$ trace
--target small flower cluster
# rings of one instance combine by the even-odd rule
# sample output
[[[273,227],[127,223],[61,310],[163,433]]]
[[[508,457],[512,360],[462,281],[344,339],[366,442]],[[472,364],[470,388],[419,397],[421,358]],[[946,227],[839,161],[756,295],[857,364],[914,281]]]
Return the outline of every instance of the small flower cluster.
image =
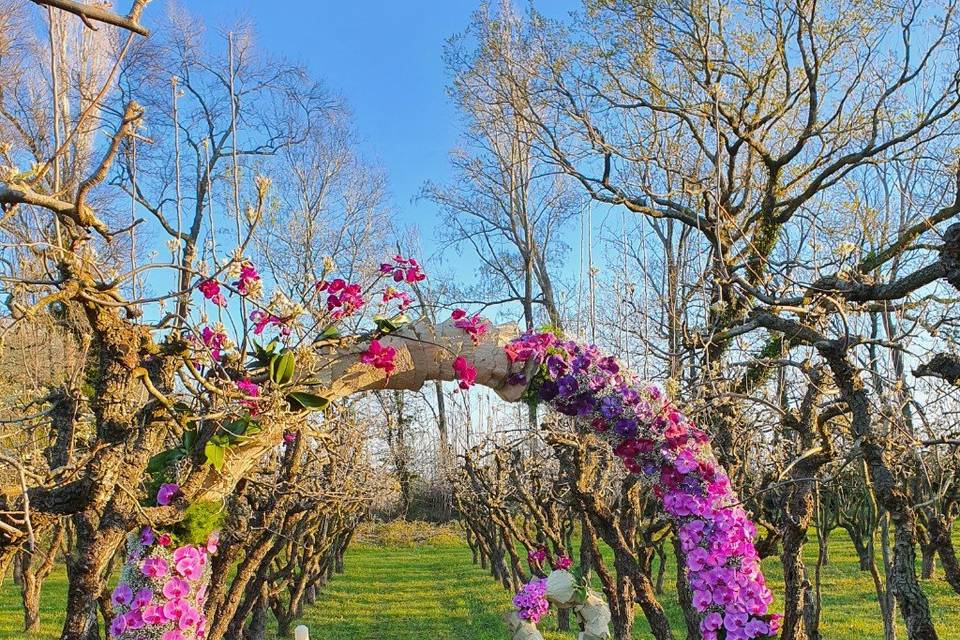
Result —
[[[382,263],[379,270],[382,274],[391,275],[395,282],[405,282],[409,284],[414,284],[427,278],[416,259],[412,258],[404,258],[399,255],[395,255],[392,263]]]
[[[555,569],[562,570],[569,570],[572,566],[572,559],[566,555],[562,555],[557,558],[555,565]]]
[[[200,283],[199,287],[198,287],[205,299],[209,300],[214,304],[221,307],[225,307],[227,303],[226,299],[220,288],[220,284],[215,280],[211,279],[207,279]]]
[[[262,289],[261,277],[252,262],[248,260],[240,261],[237,271],[237,280],[232,284],[241,295],[255,297],[259,294]]]
[[[773,595],[766,586],[754,544],[756,529],[735,496],[728,478],[710,453],[708,436],[671,404],[658,387],[641,385],[632,374],[622,369],[613,357],[602,354],[596,346],[561,340],[550,334],[526,334],[505,347],[510,362],[534,361],[540,364],[533,391],[561,413],[578,418],[613,445],[613,450],[630,472],[644,476],[678,532],[695,609],[702,614],[701,629],[704,640],[748,640],[775,637],[779,627],[779,616],[767,613]]]
[[[513,597],[513,604],[518,610],[520,617],[533,623],[537,623],[549,610],[549,603],[545,596],[547,584],[546,578],[535,578],[523,586],[519,592]]]
[[[332,320],[338,320],[352,315],[363,306],[364,302],[359,284],[350,284],[340,277],[328,282],[324,280],[318,283],[318,291],[328,293],[326,303],[328,312]]]
[[[454,321],[455,326],[465,331],[470,337],[474,344],[478,344],[481,338],[486,332],[488,328],[488,324],[479,315],[475,315],[468,317],[464,310],[458,308],[453,311],[451,316]]]
[[[219,323],[212,327],[208,326],[203,327],[200,336],[204,346],[209,352],[212,359],[217,362],[222,360],[225,351],[229,350],[232,346],[223,326]]]
[[[463,390],[467,390],[473,386],[476,382],[477,374],[477,369],[462,355],[456,358],[453,363],[453,367],[458,384],[459,389]]]
[[[400,303],[398,311],[401,313],[405,312],[413,303],[413,298],[407,293],[399,290],[389,285],[385,290],[382,297],[382,303],[386,304],[393,300],[399,300]]]
[[[528,561],[535,564],[539,564],[543,562],[546,558],[546,549],[543,547],[539,547],[536,549],[528,551]]]
[[[360,359],[362,363],[372,366],[385,372],[388,378],[393,373],[396,367],[395,359],[397,353],[396,348],[389,346],[383,346],[379,340],[373,340],[368,347],[366,351],[362,354]]]
[[[219,545],[219,533],[211,532],[204,545],[185,545],[171,549],[172,539],[168,533],[157,534],[149,527],[144,527],[137,533],[131,533],[127,540],[127,558],[122,568],[118,584],[112,592],[113,617],[109,625],[110,636],[119,640],[140,640],[148,638],[159,640],[199,640],[206,636],[206,620],[203,612],[210,578],[209,556],[216,553]],[[158,492],[157,503],[163,506],[167,505],[180,493],[177,484],[163,484]]]
[[[250,415],[258,415],[260,402],[256,399],[260,397],[260,386],[251,380],[245,378],[234,382],[236,390],[248,397],[240,401],[241,405],[247,407],[250,411]]]

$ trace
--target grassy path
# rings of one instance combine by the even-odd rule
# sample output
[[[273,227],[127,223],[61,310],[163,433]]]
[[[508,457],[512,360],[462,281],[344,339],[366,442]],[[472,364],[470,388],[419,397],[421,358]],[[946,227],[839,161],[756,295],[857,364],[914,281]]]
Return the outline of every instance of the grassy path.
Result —
[[[378,546],[357,543],[346,556],[346,573],[333,579],[317,602],[305,612],[302,622],[310,628],[312,640],[508,640],[502,615],[510,610],[510,595],[495,584],[483,570],[471,564],[469,550],[463,542],[449,540],[420,546]],[[839,533],[831,546],[831,562],[824,570],[824,633],[829,640],[872,640],[882,638],[882,628],[869,575],[858,571],[851,544]],[[941,580],[924,582],[942,640],[960,640],[960,598]],[[30,640],[57,640],[66,587],[63,571],[58,569],[45,586],[42,615],[43,629]],[[0,640],[25,638],[19,628],[21,617],[16,587],[8,577],[0,591]],[[662,601],[681,638],[681,615],[672,598],[673,568],[669,566]],[[540,624],[548,640],[573,639],[575,635],[554,632],[555,621],[551,616]],[[764,566],[775,594],[781,589],[776,560],[768,560]],[[638,619],[635,638],[650,638],[642,619]],[[906,637],[901,627],[899,637]]]

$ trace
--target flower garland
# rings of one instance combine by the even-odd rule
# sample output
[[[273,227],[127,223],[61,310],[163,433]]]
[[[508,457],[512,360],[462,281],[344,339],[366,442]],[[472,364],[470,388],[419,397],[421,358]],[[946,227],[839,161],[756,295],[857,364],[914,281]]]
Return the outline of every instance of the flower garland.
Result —
[[[149,526],[127,537],[127,557],[121,571],[119,581],[111,595],[114,615],[109,625],[110,637],[120,640],[199,640],[206,636],[206,620],[204,611],[210,578],[210,565],[209,556],[216,553],[219,543],[219,533],[210,532],[205,544],[174,547],[171,534],[154,532]],[[169,505],[180,492],[176,484],[163,484],[158,492],[157,501],[161,506]]]
[[[527,333],[504,346],[508,359],[514,363],[534,362],[538,366],[527,390],[527,399],[544,401],[563,414],[577,418],[613,445],[613,450],[630,472],[644,476],[672,521],[680,541],[687,578],[692,591],[693,605],[702,616],[700,625],[704,640],[747,640],[776,637],[781,617],[767,612],[773,596],[765,584],[754,542],[757,530],[739,503],[727,476],[710,452],[708,435],[683,415],[655,385],[641,385],[634,375],[622,369],[615,358],[602,354],[596,346],[561,340],[549,333]],[[521,591],[523,603],[531,602],[527,589],[537,590],[529,584]]]

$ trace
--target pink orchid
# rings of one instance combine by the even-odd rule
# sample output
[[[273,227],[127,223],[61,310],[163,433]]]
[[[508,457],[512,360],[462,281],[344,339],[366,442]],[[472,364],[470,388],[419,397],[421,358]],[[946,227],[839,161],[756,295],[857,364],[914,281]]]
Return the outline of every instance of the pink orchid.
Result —
[[[163,615],[167,620],[178,621],[181,615],[190,607],[189,603],[185,600],[177,598],[177,599],[170,600],[163,605]]]
[[[220,284],[215,280],[209,279],[200,283],[198,288],[205,298],[214,304],[221,307],[225,307],[227,304],[226,298],[222,293],[220,289]]]
[[[393,346],[384,346],[377,340],[373,340],[366,351],[362,354],[360,359],[362,363],[369,365],[382,370],[386,373],[388,378],[396,368],[395,359],[397,351]]]
[[[162,558],[152,556],[147,558],[142,562],[141,569],[142,572],[145,576],[153,578],[166,576],[169,571],[169,567],[166,560]]]
[[[223,331],[216,330],[206,325],[201,331],[201,338],[204,345],[209,351],[213,360],[218,361],[222,359],[223,352],[226,348],[229,339]]]
[[[251,294],[255,289],[256,285],[260,280],[260,276],[252,263],[248,261],[244,261],[241,265],[239,279],[233,283],[240,294],[245,296]]]
[[[142,617],[142,612],[138,609],[133,609],[124,614],[124,619],[127,630],[137,630],[142,628],[145,626],[145,622]]]
[[[413,303],[413,298],[408,293],[400,291],[389,285],[384,292],[382,297],[382,301],[385,305],[392,300],[400,300],[399,311],[402,313],[408,309]]]
[[[119,584],[113,591],[111,597],[111,602],[116,606],[126,605],[130,604],[133,598],[133,593],[131,587],[125,584]]]
[[[486,332],[489,326],[478,314],[471,317],[466,317],[466,312],[461,309],[456,309],[452,314],[455,326],[465,331],[470,337],[474,344],[478,344],[481,338]]]
[[[220,533],[217,531],[212,531],[208,536],[206,542],[206,548],[208,553],[213,554],[217,553],[220,540]]]
[[[161,485],[158,491],[156,499],[158,505],[163,506],[168,506],[177,497],[180,492],[180,489],[178,485],[174,483],[166,483]]]
[[[197,624],[200,618],[200,614],[196,609],[189,607],[180,617],[178,623],[179,628],[184,631]]]
[[[176,578],[172,578],[166,582],[162,590],[164,597],[171,600],[185,597],[189,593],[190,589],[189,584],[185,581]]]
[[[330,282],[322,281],[318,284],[318,289],[327,293],[327,309],[332,319],[337,320],[352,315],[364,305],[360,284],[349,283],[339,277]]]
[[[142,617],[147,624],[154,625],[162,624],[165,622],[166,618],[163,613],[162,606],[158,605],[149,605],[143,609]]]
[[[291,319],[280,317],[263,310],[257,309],[250,313],[250,319],[254,324],[254,335],[260,335],[267,328],[272,325],[280,326],[280,334],[285,336],[290,334],[292,330],[290,326]]]
[[[461,390],[467,390],[475,384],[477,376],[477,371],[475,367],[467,361],[464,356],[457,356],[453,363],[453,368],[458,381],[458,385]]]
[[[380,272],[388,275],[392,275],[395,282],[405,282],[412,284],[424,280],[426,276],[421,269],[420,264],[413,258],[404,258],[397,254],[393,259],[393,263],[383,263],[380,267]]]

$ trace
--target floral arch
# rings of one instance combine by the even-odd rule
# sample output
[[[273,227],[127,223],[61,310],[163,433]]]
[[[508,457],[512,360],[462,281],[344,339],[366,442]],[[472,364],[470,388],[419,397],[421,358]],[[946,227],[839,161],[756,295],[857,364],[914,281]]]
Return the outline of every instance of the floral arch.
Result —
[[[646,384],[596,346],[565,339],[548,332],[517,334],[513,327],[495,327],[479,316],[456,309],[449,320],[437,325],[421,321],[409,323],[402,314],[412,303],[411,296],[389,285],[381,297],[383,305],[399,300],[399,315],[374,317],[375,330],[350,337],[328,329],[310,345],[273,351],[279,340],[256,350],[252,368],[228,379],[237,407],[257,429],[221,444],[210,439],[204,452],[207,462],[183,483],[163,483],[155,498],[160,508],[182,505],[230,491],[281,440],[294,443],[285,420],[291,414],[274,406],[317,410],[340,398],[371,389],[418,389],[428,380],[456,381],[462,390],[483,384],[508,401],[542,402],[577,421],[581,428],[607,440],[628,471],[641,477],[659,500],[679,539],[681,559],[705,640],[747,640],[776,636],[780,617],[767,611],[773,596],[766,586],[754,544],[756,531],[711,450],[708,436],[677,409],[658,386]],[[111,622],[111,636],[123,640],[139,640],[145,627],[162,634],[162,640],[192,640],[203,636],[205,595],[209,580],[209,556],[217,552],[217,534],[205,540],[187,540],[145,527],[131,533],[122,580],[113,595],[116,616]],[[574,609],[590,640],[606,637],[609,613],[602,599],[585,586],[578,586],[563,566],[546,578],[529,583],[516,597],[511,626],[517,639],[538,640],[535,623],[549,605]],[[365,303],[360,286],[336,279],[317,283],[317,291],[324,294],[331,324],[358,311]],[[255,337],[271,328],[285,338],[298,315],[276,308],[273,302],[250,313]],[[223,360],[230,343],[222,328],[206,326],[193,341],[215,366]],[[398,256],[379,271],[397,283],[414,284],[425,277],[415,260]],[[251,263],[242,261],[232,289],[249,301],[261,280]],[[196,286],[206,300],[219,308],[228,306],[219,281],[205,278]],[[153,458],[164,463],[172,449]]]
[[[701,615],[701,631],[705,640],[744,640],[777,636],[779,617],[767,612],[773,596],[766,584],[754,544],[756,530],[711,451],[708,435],[681,413],[657,386],[642,383],[612,356],[604,354],[595,346],[557,338],[551,333],[527,333],[507,343],[504,348],[508,361],[525,365],[525,372],[511,374],[510,384],[527,384],[525,395],[530,399],[545,402],[560,413],[576,418],[582,429],[592,431],[608,441],[629,472],[640,475],[651,488],[677,533],[694,606]],[[527,584],[515,600],[520,618],[535,623],[547,602],[557,602],[546,583],[534,585]]]

